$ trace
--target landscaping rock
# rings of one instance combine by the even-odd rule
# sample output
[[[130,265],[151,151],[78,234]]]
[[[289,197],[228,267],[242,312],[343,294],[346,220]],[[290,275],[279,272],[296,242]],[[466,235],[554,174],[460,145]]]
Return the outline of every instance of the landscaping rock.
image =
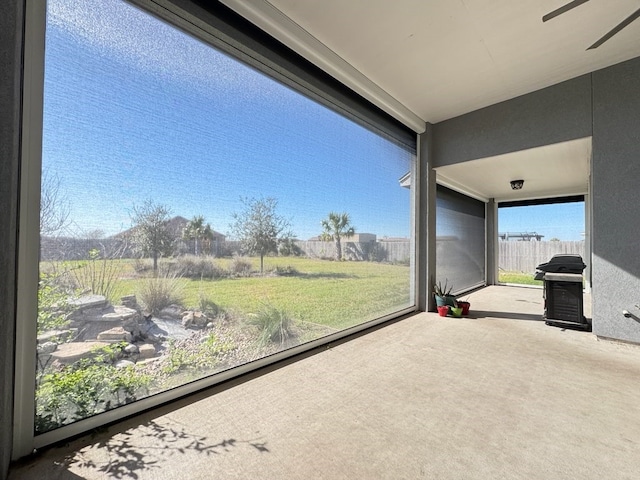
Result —
[[[207,325],[208,321],[207,316],[203,312],[197,311],[187,311],[183,313],[182,322],[182,326],[185,328],[196,327],[201,328]]]
[[[145,359],[148,358],[154,357],[156,354],[156,348],[151,344],[146,343],[148,344],[143,344],[139,346],[138,347],[140,357]]]
[[[114,366],[117,368],[124,368],[132,366],[136,365],[135,364],[134,362],[127,360],[118,360],[120,361],[116,362]]]
[[[113,312],[107,305],[103,305],[103,306],[96,308],[78,309],[71,313],[70,318],[75,324],[83,325],[88,322],[102,322],[102,316],[106,313]]]
[[[166,319],[177,319],[181,318],[183,309],[177,305],[171,305],[166,307],[159,312],[159,317]]]
[[[173,319],[169,319],[155,318],[146,323],[141,327],[142,333],[142,337],[146,340],[147,344],[151,342],[156,343],[167,338],[173,338],[177,340],[188,337],[190,335],[190,331],[183,328],[180,322]]]
[[[58,345],[56,350],[51,355],[52,358],[64,364],[69,364],[81,359],[82,358],[89,358],[94,356],[96,349],[109,345],[108,343],[102,342],[74,342]]]
[[[121,327],[115,327],[113,328],[102,332],[97,335],[97,340],[101,342],[117,343],[123,341],[130,342],[132,339],[132,335]]]
[[[193,321],[195,325],[199,327],[203,327],[208,323],[208,319],[206,315],[202,312],[196,310],[193,314],[194,319]]]
[[[107,301],[105,297],[101,295],[85,295],[78,298],[73,298],[68,301],[68,304],[75,307],[81,311],[92,308],[100,307],[101,308],[107,306]]]
[[[124,352],[129,355],[139,354],[139,348],[137,345],[133,344],[129,344],[124,348]]]
[[[128,308],[137,309],[138,305],[137,303],[137,299],[135,295],[129,295],[121,297],[121,301],[122,305]]]
[[[135,337],[139,337],[141,334],[141,330],[140,326],[138,322],[138,317],[134,317],[132,318],[127,320],[122,323],[122,325],[123,329],[129,332]]]
[[[45,342],[39,345],[38,344],[37,351],[38,355],[48,355],[52,353],[56,350],[58,346],[56,343],[52,342],[48,341],[50,342]]]
[[[188,328],[193,324],[194,318],[194,312],[188,311],[189,312],[185,312],[184,316],[182,318],[182,325],[184,328]]]
[[[101,318],[102,321],[114,321],[112,322],[121,321],[125,321],[133,318],[137,316],[138,312],[134,309],[122,306],[115,306],[111,307],[112,311],[103,314]]]
[[[42,334],[37,337],[37,343],[40,344],[51,342],[57,339],[61,339],[63,340],[67,338],[72,334],[72,330],[51,330],[53,331],[48,331]]]

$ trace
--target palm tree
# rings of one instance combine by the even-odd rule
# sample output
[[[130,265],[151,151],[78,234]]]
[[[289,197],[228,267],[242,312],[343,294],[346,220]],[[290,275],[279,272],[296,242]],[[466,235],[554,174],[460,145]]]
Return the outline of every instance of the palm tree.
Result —
[[[187,239],[195,239],[195,255],[198,256],[198,239],[205,233],[204,217],[201,215],[197,216],[194,216],[192,220],[188,222],[183,231],[183,237]]]
[[[208,222],[204,227],[202,234],[202,246],[203,252],[207,250],[210,256],[212,253],[212,244],[214,237],[214,233],[211,226]]]
[[[322,240],[327,241],[335,241],[336,249],[336,260],[342,260],[342,252],[341,239],[344,237],[349,237],[355,235],[355,228],[350,223],[350,219],[348,213],[343,213],[339,214],[334,212],[330,212],[327,218],[321,221],[324,231],[321,236]]]

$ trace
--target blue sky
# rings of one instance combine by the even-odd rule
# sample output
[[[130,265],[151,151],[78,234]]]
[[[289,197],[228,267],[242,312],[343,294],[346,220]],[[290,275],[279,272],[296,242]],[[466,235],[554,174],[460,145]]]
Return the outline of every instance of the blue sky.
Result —
[[[290,220],[294,234],[303,239],[321,233],[320,222],[330,211],[349,212],[357,231],[386,236],[410,236],[410,191],[399,186],[399,178],[410,169],[411,155],[352,122],[119,0],[92,2],[90,6],[80,0],[51,0],[48,5],[48,24],[46,45],[43,170],[58,175],[71,205],[71,217],[79,233],[99,229],[109,235],[130,227],[131,208],[149,199],[171,208],[173,214],[189,218],[202,214],[215,230],[228,233],[232,213],[242,209],[241,197],[276,197],[279,203],[279,213]]]
[[[584,202],[573,202],[573,203],[501,208],[499,210],[499,232],[535,232],[544,236],[543,240],[549,240],[555,238],[562,240],[573,241],[584,240],[585,224],[585,209]]]
[[[173,214],[189,218],[202,214],[215,230],[228,234],[233,212],[242,209],[241,197],[277,197],[280,214],[290,220],[294,234],[304,239],[321,233],[320,222],[330,211],[349,212],[357,231],[397,237],[410,236],[410,191],[399,187],[398,179],[410,169],[411,155],[348,120],[120,0],[107,0],[89,3],[82,0],[49,0],[46,54],[43,157],[43,169],[58,176],[69,201],[76,235],[101,229],[108,236],[131,227],[131,208],[149,199],[169,207]],[[548,239],[581,240],[584,229],[584,204],[572,204],[500,209],[499,231],[535,231]]]

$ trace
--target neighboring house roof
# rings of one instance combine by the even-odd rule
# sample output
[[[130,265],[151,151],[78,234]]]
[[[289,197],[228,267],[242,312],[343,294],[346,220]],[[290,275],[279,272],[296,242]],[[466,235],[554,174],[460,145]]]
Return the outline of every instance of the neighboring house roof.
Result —
[[[400,186],[406,188],[410,188],[411,186],[411,172],[409,171],[399,179]]]
[[[171,232],[177,237],[181,237],[184,229],[190,221],[181,216],[176,216],[168,220],[168,225]],[[114,235],[109,238],[121,238],[128,237],[135,233],[137,227],[135,226],[131,228],[119,233]],[[213,238],[219,241],[224,241],[227,237],[225,235],[212,229]]]

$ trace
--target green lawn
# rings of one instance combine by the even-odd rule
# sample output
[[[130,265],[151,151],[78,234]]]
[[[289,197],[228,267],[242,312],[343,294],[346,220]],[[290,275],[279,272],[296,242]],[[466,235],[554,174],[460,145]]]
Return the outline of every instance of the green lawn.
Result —
[[[503,271],[499,271],[499,282],[502,283],[520,284],[529,285],[537,285],[542,286],[543,284],[542,280],[534,280],[534,275],[530,273],[518,272]]]
[[[366,262],[344,262],[292,257],[267,257],[265,261],[265,275],[240,278],[229,278],[213,280],[198,280],[182,279],[184,295],[184,307],[197,306],[202,295],[224,309],[244,315],[257,312],[266,304],[286,311],[296,320],[311,322],[337,328],[344,328],[372,319],[408,306],[410,282],[409,266]],[[123,294],[135,294],[144,278],[126,278],[119,281],[118,291]],[[292,267],[297,273],[290,276],[275,276],[267,272],[276,268]],[[215,259],[219,266],[226,268],[231,260],[227,259]],[[251,258],[255,270],[259,270],[259,258]]]

